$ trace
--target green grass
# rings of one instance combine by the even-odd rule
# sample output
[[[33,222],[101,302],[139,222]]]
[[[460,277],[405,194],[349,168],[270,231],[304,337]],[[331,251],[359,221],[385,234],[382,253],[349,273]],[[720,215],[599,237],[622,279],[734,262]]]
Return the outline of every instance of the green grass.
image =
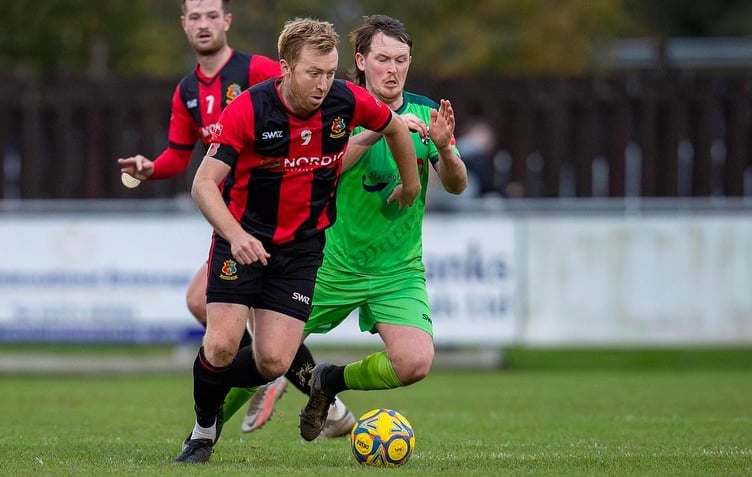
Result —
[[[408,388],[375,392],[346,391],[341,396],[357,414],[375,407],[392,407],[403,413],[416,428],[417,448],[409,463],[400,469],[373,469],[359,466],[351,456],[347,439],[308,443],[298,437],[297,414],[305,398],[292,386],[278,404],[274,419],[257,433],[241,434],[237,416],[227,424],[211,462],[205,466],[174,466],[170,464],[192,424],[191,378],[188,372],[172,374],[77,375],[55,376],[13,374],[0,376],[0,408],[2,412],[0,475],[93,475],[162,476],[185,475],[226,476],[323,476],[380,475],[430,476],[437,475],[477,476],[501,475],[520,476],[713,476],[752,475],[752,374],[747,366],[749,351],[713,361],[714,353],[701,360],[695,354],[635,353],[590,353],[511,350],[507,355],[509,368],[501,371],[435,371],[424,381]]]

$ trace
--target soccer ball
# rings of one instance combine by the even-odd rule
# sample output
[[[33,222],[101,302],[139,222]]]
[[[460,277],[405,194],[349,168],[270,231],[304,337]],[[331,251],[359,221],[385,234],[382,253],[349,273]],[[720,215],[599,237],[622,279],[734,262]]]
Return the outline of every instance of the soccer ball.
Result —
[[[351,447],[353,455],[358,462],[365,465],[380,467],[397,467],[407,463],[415,447],[415,436],[409,421],[397,411],[382,408],[372,410],[362,415],[355,424],[351,432]]]

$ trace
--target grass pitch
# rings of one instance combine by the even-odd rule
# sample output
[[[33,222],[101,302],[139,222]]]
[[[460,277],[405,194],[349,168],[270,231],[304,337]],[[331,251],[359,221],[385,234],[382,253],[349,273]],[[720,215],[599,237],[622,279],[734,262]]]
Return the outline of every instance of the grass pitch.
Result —
[[[731,353],[698,353],[520,352],[509,352],[509,369],[493,371],[434,371],[425,381],[403,389],[374,392],[345,391],[341,396],[357,415],[375,407],[391,407],[403,413],[415,428],[417,443],[412,459],[400,469],[375,469],[359,466],[350,454],[348,439],[309,443],[298,437],[297,414],[306,401],[292,385],[278,404],[273,419],[262,429],[249,435],[239,432],[240,415],[227,422],[210,464],[203,466],[173,466],[171,462],[192,425],[192,383],[187,364],[185,373],[56,376],[12,374],[0,376],[0,408],[2,412],[0,475],[90,475],[163,476],[182,475],[225,476],[345,476],[358,475],[451,476],[569,476],[713,476],[752,475],[752,376],[749,349]]]

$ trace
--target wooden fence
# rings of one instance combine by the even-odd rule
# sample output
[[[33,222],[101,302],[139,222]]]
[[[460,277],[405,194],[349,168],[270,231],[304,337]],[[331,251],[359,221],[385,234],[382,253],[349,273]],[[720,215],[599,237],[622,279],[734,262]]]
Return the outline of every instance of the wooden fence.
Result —
[[[457,132],[459,137],[469,123],[481,120],[493,126],[496,142],[493,152],[477,168],[490,185],[488,192],[507,197],[691,197],[752,195],[752,74],[705,75],[682,72],[655,72],[592,77],[523,79],[489,77],[445,80],[412,77],[407,88],[434,98],[451,99],[458,119]],[[7,80],[0,93],[0,198],[52,199],[172,197],[187,192],[197,157],[187,175],[170,180],[149,182],[134,191],[121,187],[116,158],[137,153],[154,158],[165,146],[173,81],[58,82],[53,84]]]

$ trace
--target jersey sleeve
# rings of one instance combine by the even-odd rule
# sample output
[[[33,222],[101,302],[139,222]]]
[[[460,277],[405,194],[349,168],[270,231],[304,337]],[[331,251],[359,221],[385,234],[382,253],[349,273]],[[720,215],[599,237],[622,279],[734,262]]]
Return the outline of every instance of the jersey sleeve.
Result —
[[[171,103],[171,113],[168,131],[168,148],[154,160],[154,169],[151,179],[164,179],[176,176],[186,170],[189,164],[194,146],[199,138],[195,123],[182,101],[180,93],[180,84],[175,89]]]
[[[178,175],[186,170],[190,162],[192,155],[192,150],[180,149],[169,147],[154,160],[154,167],[152,175],[149,179],[164,179],[173,177]]]
[[[254,54],[251,58],[249,65],[249,86],[251,86],[271,78],[275,78],[281,75],[281,70],[279,62],[263,55]]]
[[[250,98],[250,92],[246,90],[225,108],[219,118],[218,125],[213,134],[208,154],[232,167],[237,160],[239,154],[247,144],[253,141],[254,121],[253,107]]]
[[[367,90],[348,81],[346,84],[353,94],[355,99],[355,106],[354,125],[363,127],[372,131],[379,132],[385,128],[389,123],[392,117],[392,113],[389,107],[372,96]]]
[[[178,85],[173,94],[171,105],[171,114],[168,133],[168,140],[171,146],[180,149],[192,149],[199,138],[199,134],[194,120],[188,111],[181,98],[180,89],[180,85]]]

